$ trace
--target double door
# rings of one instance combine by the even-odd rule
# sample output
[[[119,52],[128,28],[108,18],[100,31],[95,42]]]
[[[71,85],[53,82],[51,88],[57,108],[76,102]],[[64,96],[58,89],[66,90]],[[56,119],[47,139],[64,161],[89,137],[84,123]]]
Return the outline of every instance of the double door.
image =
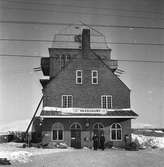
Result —
[[[77,148],[81,148],[81,130],[71,130],[71,147]]]

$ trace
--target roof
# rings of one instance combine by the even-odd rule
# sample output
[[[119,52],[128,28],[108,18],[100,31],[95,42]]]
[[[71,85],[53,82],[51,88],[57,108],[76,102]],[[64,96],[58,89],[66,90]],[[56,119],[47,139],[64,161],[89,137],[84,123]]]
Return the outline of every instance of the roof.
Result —
[[[76,108],[72,108],[68,109],[64,108],[46,107],[44,107],[40,115],[41,117],[46,118],[136,118],[138,116],[133,110],[129,109],[100,109],[102,108],[98,109],[90,108],[91,109]]]

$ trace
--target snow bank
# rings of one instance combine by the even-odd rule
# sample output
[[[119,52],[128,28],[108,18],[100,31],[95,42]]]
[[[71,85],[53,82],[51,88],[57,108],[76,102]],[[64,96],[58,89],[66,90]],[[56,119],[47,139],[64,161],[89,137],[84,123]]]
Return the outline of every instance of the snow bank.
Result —
[[[147,136],[135,134],[132,134],[132,141],[136,141],[137,140],[140,146],[143,147],[151,147],[164,148],[164,137]]]
[[[0,158],[6,158],[12,162],[18,161],[21,162],[25,163],[29,161],[30,161],[30,157],[32,156],[32,153],[25,151],[13,151],[15,152],[7,151],[0,151]]]
[[[63,152],[73,151],[73,149],[72,148],[64,149],[46,149],[30,147],[31,148],[22,148],[22,144],[24,143],[17,143],[12,142],[8,143],[0,143],[0,158],[6,158],[12,162],[10,163],[15,162],[20,162],[25,163],[31,160],[29,159],[33,156],[47,154],[49,154]]]

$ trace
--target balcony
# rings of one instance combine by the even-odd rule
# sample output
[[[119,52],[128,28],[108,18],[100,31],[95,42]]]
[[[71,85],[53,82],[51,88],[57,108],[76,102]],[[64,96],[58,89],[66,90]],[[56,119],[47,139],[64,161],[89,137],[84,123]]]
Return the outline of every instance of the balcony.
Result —
[[[118,67],[118,61],[116,60],[110,60],[109,65],[113,73]]]

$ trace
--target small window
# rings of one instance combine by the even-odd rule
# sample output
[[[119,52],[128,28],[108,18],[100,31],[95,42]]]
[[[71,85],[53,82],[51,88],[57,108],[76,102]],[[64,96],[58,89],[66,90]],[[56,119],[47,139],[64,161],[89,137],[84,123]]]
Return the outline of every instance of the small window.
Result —
[[[92,84],[98,84],[98,71],[96,70],[92,70]]]
[[[82,84],[82,70],[76,70],[76,84]]]
[[[57,141],[65,139],[64,138],[64,128],[62,124],[58,122],[56,123],[52,126],[52,140]]]
[[[61,69],[65,67],[65,55],[64,54],[60,56],[60,67]]]
[[[71,95],[62,95],[62,107],[65,108],[69,108],[73,106],[73,96]]]
[[[110,95],[104,95],[102,96],[101,97],[101,108],[109,109],[112,108],[112,96]]]
[[[122,139],[122,128],[120,124],[116,123],[115,123],[111,125],[111,133],[110,131],[111,135],[111,140],[116,141],[121,141]]]
[[[71,55],[69,54],[67,55],[66,56],[66,62],[69,62],[71,58]]]

